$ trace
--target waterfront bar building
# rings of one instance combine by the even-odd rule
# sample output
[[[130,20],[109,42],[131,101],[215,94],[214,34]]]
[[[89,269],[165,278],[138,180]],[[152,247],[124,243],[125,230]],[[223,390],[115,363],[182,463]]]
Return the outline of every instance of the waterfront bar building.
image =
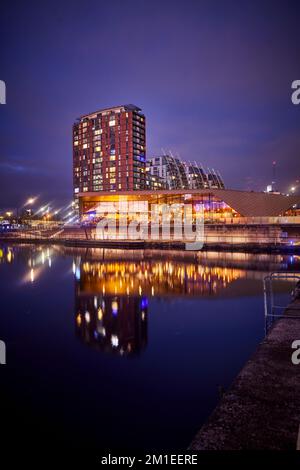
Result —
[[[192,204],[193,211],[197,212],[199,205],[203,206],[205,223],[230,223],[230,224],[243,221],[246,223],[275,223],[275,219],[284,217],[292,222],[300,223],[300,197],[260,192],[252,192],[224,189],[211,189],[193,190],[189,189],[187,190],[164,190],[148,191],[146,190],[133,192],[129,191],[112,193],[103,191],[99,193],[92,192],[82,193],[79,194],[81,220],[96,223],[99,219],[97,213],[99,203],[116,202],[134,202],[137,204],[147,201],[149,210],[152,204]]]

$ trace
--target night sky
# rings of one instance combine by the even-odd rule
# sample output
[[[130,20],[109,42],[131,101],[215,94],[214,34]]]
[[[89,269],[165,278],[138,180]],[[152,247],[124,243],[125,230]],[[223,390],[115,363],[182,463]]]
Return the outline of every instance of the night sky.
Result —
[[[72,196],[72,123],[80,115],[114,105],[133,103],[142,108],[147,118],[147,157],[169,150],[187,160],[195,160],[220,171],[228,188],[263,190],[272,179],[272,161],[276,159],[278,188],[285,192],[300,175],[300,105],[296,106],[291,103],[291,82],[300,78],[300,2],[228,1],[168,1],[102,0],[20,2],[11,0],[0,3],[0,79],[7,83],[7,105],[0,105],[0,207],[21,205],[28,196],[39,195],[41,201],[54,201],[57,205],[70,201]]]

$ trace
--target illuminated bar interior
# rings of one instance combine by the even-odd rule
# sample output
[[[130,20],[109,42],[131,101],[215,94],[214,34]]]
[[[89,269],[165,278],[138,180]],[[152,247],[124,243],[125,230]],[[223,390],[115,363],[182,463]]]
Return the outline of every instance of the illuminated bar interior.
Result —
[[[227,218],[240,217],[240,214],[223,201],[211,193],[204,194],[200,193],[194,194],[173,194],[175,193],[164,194],[156,192],[149,193],[144,192],[144,194],[121,195],[117,194],[90,196],[81,197],[81,207],[80,205],[81,219],[84,221],[96,222],[100,219],[97,209],[98,204],[111,202],[116,203],[124,202],[131,203],[131,208],[138,213],[143,211],[143,203],[148,202],[148,220],[151,221],[151,205],[161,205],[165,204],[170,205],[174,204],[187,205],[192,205],[193,215],[200,211],[200,207],[204,212],[204,219],[207,221],[215,221]]]

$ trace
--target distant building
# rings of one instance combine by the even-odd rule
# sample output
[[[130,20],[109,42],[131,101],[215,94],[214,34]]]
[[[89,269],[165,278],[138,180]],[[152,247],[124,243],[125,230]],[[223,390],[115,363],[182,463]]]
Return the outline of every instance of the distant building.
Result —
[[[168,155],[163,155],[150,158],[147,162],[147,167],[150,174],[160,177],[165,183],[167,189],[189,188],[189,184],[185,166],[183,162],[178,158]]]
[[[145,117],[137,106],[130,104],[100,110],[93,113],[81,116],[73,126],[73,184],[75,201],[78,201],[78,193],[106,191],[140,190],[146,188],[146,152]]]
[[[150,170],[149,166],[147,164],[146,171],[146,189],[148,190],[152,190],[167,189],[166,183],[164,179],[161,177],[157,175],[151,173]]]
[[[176,157],[169,155],[151,157],[147,162],[147,172],[162,179],[165,183],[165,187],[170,190],[177,189],[203,189],[208,188],[221,189],[225,187],[221,175],[213,170],[209,170],[205,171],[202,166],[195,163],[187,163]]]

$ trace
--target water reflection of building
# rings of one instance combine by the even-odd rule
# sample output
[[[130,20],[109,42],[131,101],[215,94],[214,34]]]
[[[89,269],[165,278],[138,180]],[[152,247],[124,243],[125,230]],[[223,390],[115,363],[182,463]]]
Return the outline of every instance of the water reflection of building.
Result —
[[[147,327],[148,297],[154,297],[179,296],[184,295],[192,296],[213,295],[233,281],[244,276],[246,272],[238,269],[201,266],[195,263],[188,263],[153,260],[135,262],[134,260],[106,261],[82,261],[79,257],[73,264],[73,270],[75,277],[75,310],[76,334],[82,341],[99,350],[122,355],[131,355],[140,352],[147,345]]]
[[[216,294],[219,290],[227,287],[227,285],[238,279],[246,277],[246,271],[241,269],[213,266],[205,266],[195,263],[184,263],[180,261],[171,261],[153,260],[136,262],[132,260],[122,261],[107,261],[103,262],[93,262],[85,261],[80,264],[80,286],[85,294],[89,293],[98,292],[108,295],[147,296],[174,296],[182,295],[199,296]]]
[[[295,254],[293,255],[261,253],[257,253],[217,251],[201,251],[197,252],[177,250],[125,249],[94,247],[85,248],[79,247],[68,247],[56,246],[56,253],[65,256],[71,256],[93,262],[114,262],[119,261],[140,263],[142,261],[151,261],[155,260],[164,262],[171,260],[177,263],[185,264],[190,263],[209,267],[232,268],[246,271],[247,278],[252,271],[261,272],[266,272],[278,270],[298,269],[300,261],[300,256]]]
[[[139,353],[147,345],[147,316],[148,302],[146,297],[99,295],[82,294],[80,291],[80,281],[77,281],[76,300],[76,334],[81,340],[95,348],[105,352],[116,353],[122,355],[130,355]]]

